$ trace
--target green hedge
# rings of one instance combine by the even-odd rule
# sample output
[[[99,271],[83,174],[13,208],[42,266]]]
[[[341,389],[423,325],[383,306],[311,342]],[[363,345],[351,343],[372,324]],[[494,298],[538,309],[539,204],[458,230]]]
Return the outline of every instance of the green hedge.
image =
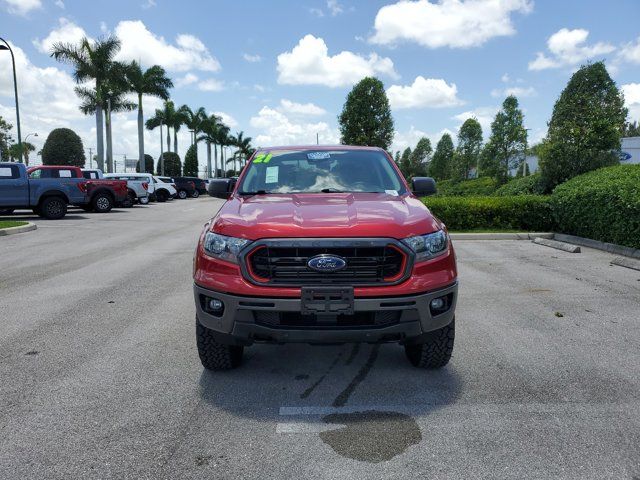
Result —
[[[540,195],[546,193],[544,184],[539,173],[536,173],[528,176],[515,178],[496,190],[495,195],[500,196],[525,195]]]
[[[440,196],[428,197],[422,199],[433,214],[445,223],[448,229],[453,230],[500,229],[531,231],[553,231],[553,218],[549,196],[522,195],[509,197],[444,197]]]
[[[438,196],[481,196],[492,195],[498,187],[496,181],[490,177],[479,177],[481,178],[460,181],[444,180],[437,183]]]
[[[552,205],[559,232],[561,232],[640,249],[640,165],[623,165],[599,169],[576,177],[556,187],[552,196]]]

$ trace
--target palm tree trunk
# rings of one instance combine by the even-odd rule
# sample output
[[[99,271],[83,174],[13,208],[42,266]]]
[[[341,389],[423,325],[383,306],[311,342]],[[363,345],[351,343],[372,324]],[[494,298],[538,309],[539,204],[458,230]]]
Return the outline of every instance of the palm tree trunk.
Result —
[[[147,171],[145,163],[144,150],[144,124],[143,113],[142,96],[140,93],[138,96],[138,132],[139,154],[139,164],[140,172],[145,172]]]
[[[178,143],[177,134],[177,130],[174,126],[174,153],[178,154]]]
[[[111,124],[111,114],[109,106],[106,113],[106,119],[105,123],[106,125],[107,161],[107,171],[110,173],[114,172],[113,163],[112,140],[111,129],[112,131]]]
[[[207,178],[212,178],[211,171],[211,163],[212,165],[211,158],[211,144],[208,140],[206,144],[207,146]]]
[[[96,109],[96,130],[97,140],[96,144],[97,148],[97,168],[104,171],[104,139],[103,116],[103,112],[101,106],[98,105]]]
[[[171,150],[171,135],[169,126],[167,123],[167,138],[166,136],[167,142],[167,152],[170,152]],[[164,173],[163,174],[164,176]]]
[[[218,167],[217,146],[218,145],[214,144],[214,162],[215,166],[214,167],[215,169],[214,174],[214,178],[218,178]]]

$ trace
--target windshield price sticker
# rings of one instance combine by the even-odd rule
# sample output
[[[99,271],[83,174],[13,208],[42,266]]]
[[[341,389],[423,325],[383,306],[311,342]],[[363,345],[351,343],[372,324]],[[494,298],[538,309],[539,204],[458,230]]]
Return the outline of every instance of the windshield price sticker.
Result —
[[[278,179],[279,167],[277,166],[271,166],[273,167],[268,167],[266,168],[266,172],[265,183],[271,184],[272,183],[278,183]]]
[[[307,154],[307,158],[310,160],[317,160],[330,159],[331,157],[329,152],[312,152]]]
[[[272,154],[270,153],[268,154],[262,154],[257,156],[253,161],[253,163],[269,163],[272,157]]]

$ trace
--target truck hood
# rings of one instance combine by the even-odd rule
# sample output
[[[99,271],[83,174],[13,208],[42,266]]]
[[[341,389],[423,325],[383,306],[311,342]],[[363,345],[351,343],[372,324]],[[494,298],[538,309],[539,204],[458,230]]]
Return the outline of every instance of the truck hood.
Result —
[[[337,237],[390,237],[400,239],[415,235],[430,233],[442,228],[442,224],[434,218],[424,204],[415,197],[407,195],[400,196],[383,193],[331,193],[329,194],[276,194],[241,197],[235,196],[225,203],[212,223],[211,230],[224,235],[254,240],[266,238]]]

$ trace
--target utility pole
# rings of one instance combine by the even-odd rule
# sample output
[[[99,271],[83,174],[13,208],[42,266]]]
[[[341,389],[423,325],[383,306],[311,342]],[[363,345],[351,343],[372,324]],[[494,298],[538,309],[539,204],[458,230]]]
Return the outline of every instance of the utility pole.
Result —
[[[319,133],[316,134],[317,140],[317,145],[319,145]]]
[[[9,45],[4,39],[0,37],[0,41],[5,45],[0,45],[0,50],[7,50],[10,52],[11,56],[13,71],[14,90],[17,124],[17,131],[18,141],[20,156],[20,164],[23,160],[22,150],[21,129],[19,109],[19,104],[17,82],[16,69],[14,56],[13,51]]]

